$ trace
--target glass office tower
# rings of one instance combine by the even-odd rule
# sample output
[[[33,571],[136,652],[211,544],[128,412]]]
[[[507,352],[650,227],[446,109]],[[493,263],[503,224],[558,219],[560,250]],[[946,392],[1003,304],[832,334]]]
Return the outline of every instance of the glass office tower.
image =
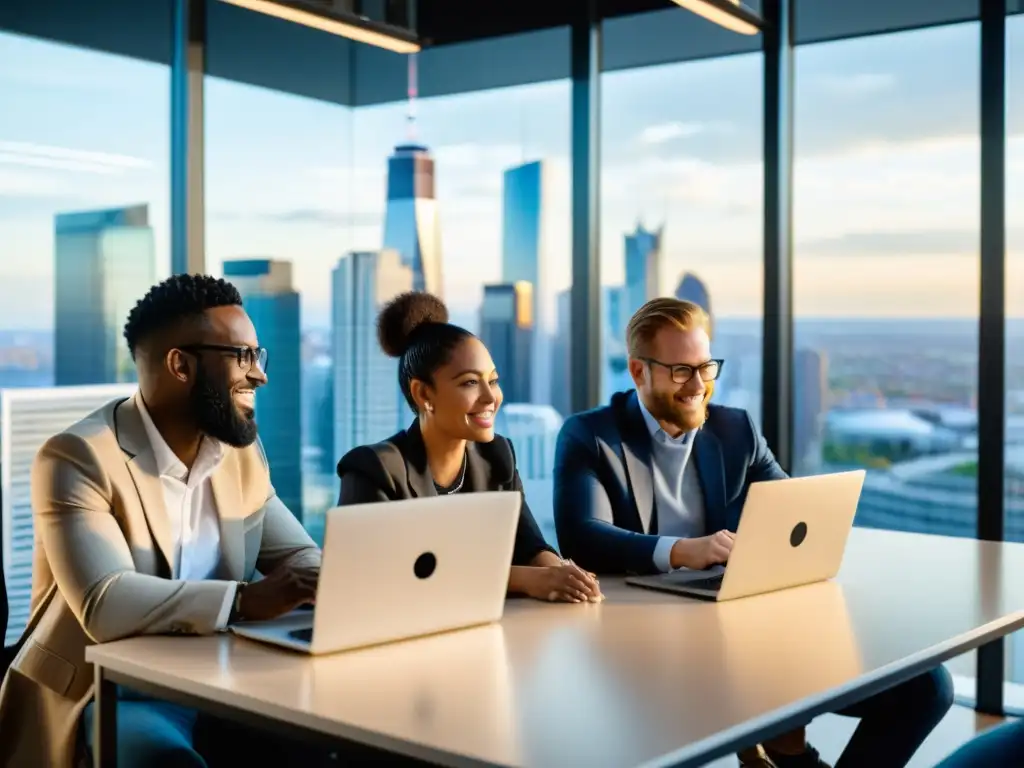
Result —
[[[300,294],[293,289],[291,262],[266,259],[227,260],[224,264],[224,276],[239,289],[246,310],[254,324],[260,345],[268,349],[268,383],[256,391],[256,415],[262,443],[271,469],[271,479],[279,498],[301,520],[302,513],[301,417],[302,413],[300,309]]]
[[[54,335],[55,381],[56,385],[96,384],[134,381],[136,377],[134,366],[121,334],[129,312],[156,281],[154,241],[146,204],[131,207],[56,214],[55,220],[55,318]]]

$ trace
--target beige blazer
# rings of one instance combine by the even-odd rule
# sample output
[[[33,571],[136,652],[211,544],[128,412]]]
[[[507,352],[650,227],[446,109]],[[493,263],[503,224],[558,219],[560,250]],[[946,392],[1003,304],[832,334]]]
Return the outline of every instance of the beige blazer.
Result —
[[[263,574],[281,565],[320,566],[320,551],[275,493],[260,442],[242,450],[225,446],[225,456],[210,480],[220,518],[222,558],[217,581],[182,581],[169,578],[173,555],[171,531],[153,451],[147,439],[135,398],[110,403],[50,440],[40,449],[32,469],[32,501],[35,535],[31,616],[19,650],[0,690],[0,766],[7,768],[71,768],[77,757],[79,715],[93,694],[94,672],[83,656],[87,645],[143,634],[212,634],[231,582],[250,580],[256,568]]]

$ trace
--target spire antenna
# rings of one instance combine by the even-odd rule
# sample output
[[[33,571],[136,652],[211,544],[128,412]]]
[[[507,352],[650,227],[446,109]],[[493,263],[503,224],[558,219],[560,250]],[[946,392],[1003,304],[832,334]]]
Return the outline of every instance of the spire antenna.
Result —
[[[413,53],[408,55],[408,97],[407,124],[408,138],[410,142],[415,142],[416,138],[416,117],[415,104],[418,93],[417,74],[417,54]]]

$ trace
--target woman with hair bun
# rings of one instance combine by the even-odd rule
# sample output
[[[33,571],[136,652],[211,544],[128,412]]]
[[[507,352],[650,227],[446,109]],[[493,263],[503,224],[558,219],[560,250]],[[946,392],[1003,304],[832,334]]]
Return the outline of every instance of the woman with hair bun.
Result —
[[[385,354],[399,359],[399,385],[407,402],[417,416],[411,426],[379,444],[354,448],[337,464],[341,484],[340,505],[370,503],[432,495],[501,490],[524,492],[511,442],[494,433],[494,420],[503,398],[490,352],[475,335],[448,322],[448,310],[440,299],[428,293],[414,292],[400,295],[383,308],[377,321],[378,341]],[[516,535],[508,587],[509,594],[523,594],[542,600],[573,602],[598,601],[603,598],[595,576],[562,559],[545,541],[524,497]]]

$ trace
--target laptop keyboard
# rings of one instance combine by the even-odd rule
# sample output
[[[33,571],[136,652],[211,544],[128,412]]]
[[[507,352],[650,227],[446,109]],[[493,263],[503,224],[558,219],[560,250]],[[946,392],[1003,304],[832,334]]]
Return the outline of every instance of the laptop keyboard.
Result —
[[[716,591],[720,589],[723,583],[724,575],[720,575],[715,577],[711,577],[694,581],[688,582],[687,586],[699,589],[704,589],[712,591]]]
[[[716,576],[693,580],[688,578],[689,574],[684,572],[677,574],[672,574],[677,577],[671,580],[679,585],[689,588],[702,589],[712,591],[717,591],[721,588],[724,577],[724,573]]]
[[[297,629],[289,632],[289,636],[302,642],[311,643],[313,631],[312,627],[307,628]]]

